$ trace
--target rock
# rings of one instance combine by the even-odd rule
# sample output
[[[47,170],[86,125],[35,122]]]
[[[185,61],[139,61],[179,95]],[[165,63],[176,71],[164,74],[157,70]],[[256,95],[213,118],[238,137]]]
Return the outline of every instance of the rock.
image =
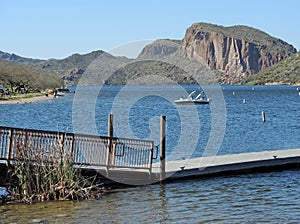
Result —
[[[83,74],[85,70],[80,68],[75,68],[71,70],[70,73],[71,77],[73,75],[82,75]]]
[[[182,56],[198,60],[206,64],[210,69],[219,71],[223,73],[220,82],[228,84],[239,84],[244,77],[257,73],[263,69],[272,65],[278,62],[292,54],[298,52],[295,48],[282,40],[274,38],[256,29],[244,26],[226,27],[203,23],[193,24],[193,25],[187,29],[186,33],[179,51]],[[249,38],[246,37],[248,33]]]
[[[180,45],[180,41],[174,40],[157,40],[152,43],[144,47],[138,57],[138,59],[154,59],[157,57],[161,57],[168,56],[172,54],[177,51]]]

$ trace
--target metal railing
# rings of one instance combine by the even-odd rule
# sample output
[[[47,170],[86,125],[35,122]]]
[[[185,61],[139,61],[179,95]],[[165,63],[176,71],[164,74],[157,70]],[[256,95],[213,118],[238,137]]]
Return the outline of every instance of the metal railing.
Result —
[[[73,163],[77,165],[94,166],[104,166],[107,168],[124,168],[147,169],[151,172],[152,166],[154,143],[153,141],[146,140],[119,138],[103,136],[97,136],[58,132],[16,128],[4,127],[0,127],[0,160],[12,161],[18,159],[18,149],[22,147],[29,150],[33,155],[38,154],[45,157],[54,156],[58,149],[63,149],[65,154],[66,153],[71,156]]]

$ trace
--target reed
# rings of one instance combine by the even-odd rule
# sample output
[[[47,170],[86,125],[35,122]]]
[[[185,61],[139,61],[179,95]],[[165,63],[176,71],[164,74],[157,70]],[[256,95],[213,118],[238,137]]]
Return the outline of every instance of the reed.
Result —
[[[64,147],[60,142],[59,135],[58,138],[58,143],[53,146],[50,151],[43,148],[36,149],[33,143],[24,141],[24,138],[14,138],[14,144],[16,147],[14,162],[10,164],[8,173],[9,177],[8,191],[10,195],[11,200],[28,203],[36,201],[63,200],[82,200],[92,198],[97,198],[104,190],[100,183],[96,183],[96,177],[86,177],[82,175],[80,166],[74,167],[72,156]]]

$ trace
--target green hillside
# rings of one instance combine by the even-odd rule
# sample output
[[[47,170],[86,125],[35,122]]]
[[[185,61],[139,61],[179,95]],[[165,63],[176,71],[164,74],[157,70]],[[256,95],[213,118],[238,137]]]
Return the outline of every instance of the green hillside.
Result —
[[[254,75],[252,75],[248,77],[244,80],[244,84],[252,85],[273,84],[285,84],[300,85],[300,51],[296,54],[292,55],[284,60],[274,65],[269,67]]]
[[[106,84],[113,85],[138,84],[161,84],[166,83],[164,84],[170,83],[171,79],[174,82],[182,84],[194,84],[195,82],[185,71],[176,66],[160,61],[148,60],[143,61],[138,61],[127,64],[126,66],[118,70],[107,80]]]
[[[8,61],[0,60],[0,85],[6,88],[14,87],[18,86],[22,84],[26,85],[29,91],[39,91],[44,90],[48,88],[59,87],[63,84],[59,76],[50,74],[40,71],[34,70],[30,68],[9,62]]]

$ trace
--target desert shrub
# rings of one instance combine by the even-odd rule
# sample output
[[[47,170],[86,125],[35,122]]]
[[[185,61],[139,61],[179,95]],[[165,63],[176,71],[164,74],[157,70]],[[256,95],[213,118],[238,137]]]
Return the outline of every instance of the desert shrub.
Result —
[[[55,145],[51,151],[47,151],[42,149],[36,149],[33,144],[28,143],[24,144],[24,139],[20,138],[14,139],[15,151],[15,160],[10,163],[8,175],[9,182],[7,188],[10,195],[10,200],[29,203],[36,201],[61,200],[80,200],[98,197],[104,190],[101,184],[96,183],[96,176],[88,177],[83,176],[80,167],[81,166],[75,167],[73,163],[72,155],[60,144]]]

